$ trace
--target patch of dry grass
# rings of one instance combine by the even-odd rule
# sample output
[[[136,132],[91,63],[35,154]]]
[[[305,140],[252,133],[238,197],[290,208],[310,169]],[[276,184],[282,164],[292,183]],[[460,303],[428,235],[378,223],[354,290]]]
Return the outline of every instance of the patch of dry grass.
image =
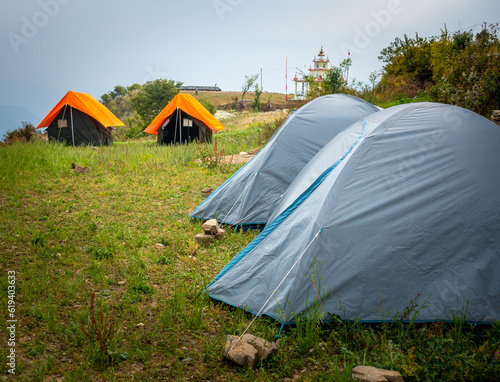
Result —
[[[246,129],[250,126],[251,127],[275,121],[283,118],[288,114],[288,110],[278,110],[270,112],[256,112],[250,111],[236,112],[232,112],[232,117],[227,118],[222,121],[227,130],[224,130],[224,132],[236,131],[240,131]]]
[[[211,102],[218,107],[218,106],[233,102],[233,97],[238,97],[238,100],[241,100],[242,92],[240,91],[223,91],[217,92],[203,91],[199,91],[197,96],[194,91],[183,91],[183,93],[190,94],[197,99],[205,99]],[[284,104],[286,101],[286,95],[281,93],[270,93],[266,92],[262,94],[264,104],[270,97],[270,101],[275,104]],[[248,101],[252,100],[254,96],[254,92],[249,92],[245,94],[244,100]]]

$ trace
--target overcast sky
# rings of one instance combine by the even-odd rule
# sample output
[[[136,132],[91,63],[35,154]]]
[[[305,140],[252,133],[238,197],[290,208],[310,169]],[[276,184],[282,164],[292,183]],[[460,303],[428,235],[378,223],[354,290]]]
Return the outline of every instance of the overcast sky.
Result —
[[[291,80],[297,68],[308,67],[322,46],[334,65],[338,65],[351,51],[352,65],[349,77],[368,83],[369,73],[381,69],[382,64],[376,56],[397,37],[416,34],[426,37],[438,35],[445,24],[451,33],[461,29],[479,31],[483,22],[492,23],[500,21],[500,2],[496,0],[355,0],[348,1],[327,0],[151,0],[147,1],[115,0],[1,0],[0,5],[0,105],[15,105],[24,107],[40,118],[32,122],[36,125],[69,90],[89,93],[98,99],[116,85],[126,86],[160,78],[174,79],[188,85],[217,85],[223,90],[240,90],[245,75],[263,72],[264,91],[285,92],[285,69],[288,56],[288,90],[292,93],[294,86]]]

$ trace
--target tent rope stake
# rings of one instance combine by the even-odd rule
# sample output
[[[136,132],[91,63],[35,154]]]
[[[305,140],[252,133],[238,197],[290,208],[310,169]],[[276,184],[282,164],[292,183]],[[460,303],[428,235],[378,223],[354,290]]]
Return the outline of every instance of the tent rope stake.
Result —
[[[317,238],[323,229],[321,227],[319,230],[303,251],[298,257],[294,263],[277,286],[263,305],[259,311],[254,317],[239,338],[239,341],[244,336],[255,320],[262,312],[267,304],[278,290],[285,280],[289,275],[312,244]],[[228,351],[228,353],[233,349],[236,344],[234,344]]]

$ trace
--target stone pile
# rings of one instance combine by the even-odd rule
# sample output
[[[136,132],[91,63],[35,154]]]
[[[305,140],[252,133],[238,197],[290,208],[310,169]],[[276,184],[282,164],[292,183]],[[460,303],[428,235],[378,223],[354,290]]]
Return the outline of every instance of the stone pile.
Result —
[[[216,219],[211,219],[202,224],[202,228],[204,232],[196,235],[195,240],[200,243],[207,244],[211,243],[215,240],[220,240],[225,236],[225,231],[219,227]]]
[[[269,342],[259,337],[254,336],[250,334],[244,334],[241,339],[237,336],[232,335],[228,335],[223,352],[223,356],[239,365],[249,369],[251,369],[255,367],[259,361],[264,360],[275,350],[277,346],[275,342]]]
[[[404,382],[404,380],[399,372],[381,369],[373,367],[367,366],[357,366],[352,369],[352,379],[356,381],[363,382]]]
[[[213,192],[213,188],[209,187],[207,188],[205,188],[201,190],[201,192],[202,196],[206,198],[207,197]]]

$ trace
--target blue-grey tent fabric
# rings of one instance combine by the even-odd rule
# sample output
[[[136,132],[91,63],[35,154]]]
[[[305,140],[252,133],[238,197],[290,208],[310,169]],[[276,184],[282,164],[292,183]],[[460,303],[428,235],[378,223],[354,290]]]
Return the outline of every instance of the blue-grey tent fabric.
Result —
[[[319,176],[311,182],[304,174],[312,170],[305,168],[294,183],[300,196],[290,204],[244,249],[226,266],[206,289],[211,297],[253,312],[271,316],[284,323],[293,322],[295,315],[305,314],[319,300],[324,305],[322,312],[339,315],[342,319],[375,322],[392,319],[415,299],[421,308],[416,321],[452,321],[454,316],[466,312],[467,321],[485,323],[500,319],[500,160],[500,127],[475,113],[455,106],[429,103],[418,103],[392,107],[374,114],[351,126],[336,137],[318,153],[311,163],[319,166]]]
[[[191,213],[191,217],[202,219],[218,218],[219,222],[235,225],[265,225],[268,221],[268,217],[284,192],[302,168],[320,149],[341,131],[362,118],[379,110],[379,108],[354,96],[339,94],[320,97],[306,104],[290,116],[276,132],[268,143],[258,154],[227,181],[219,187],[199,206]]]

